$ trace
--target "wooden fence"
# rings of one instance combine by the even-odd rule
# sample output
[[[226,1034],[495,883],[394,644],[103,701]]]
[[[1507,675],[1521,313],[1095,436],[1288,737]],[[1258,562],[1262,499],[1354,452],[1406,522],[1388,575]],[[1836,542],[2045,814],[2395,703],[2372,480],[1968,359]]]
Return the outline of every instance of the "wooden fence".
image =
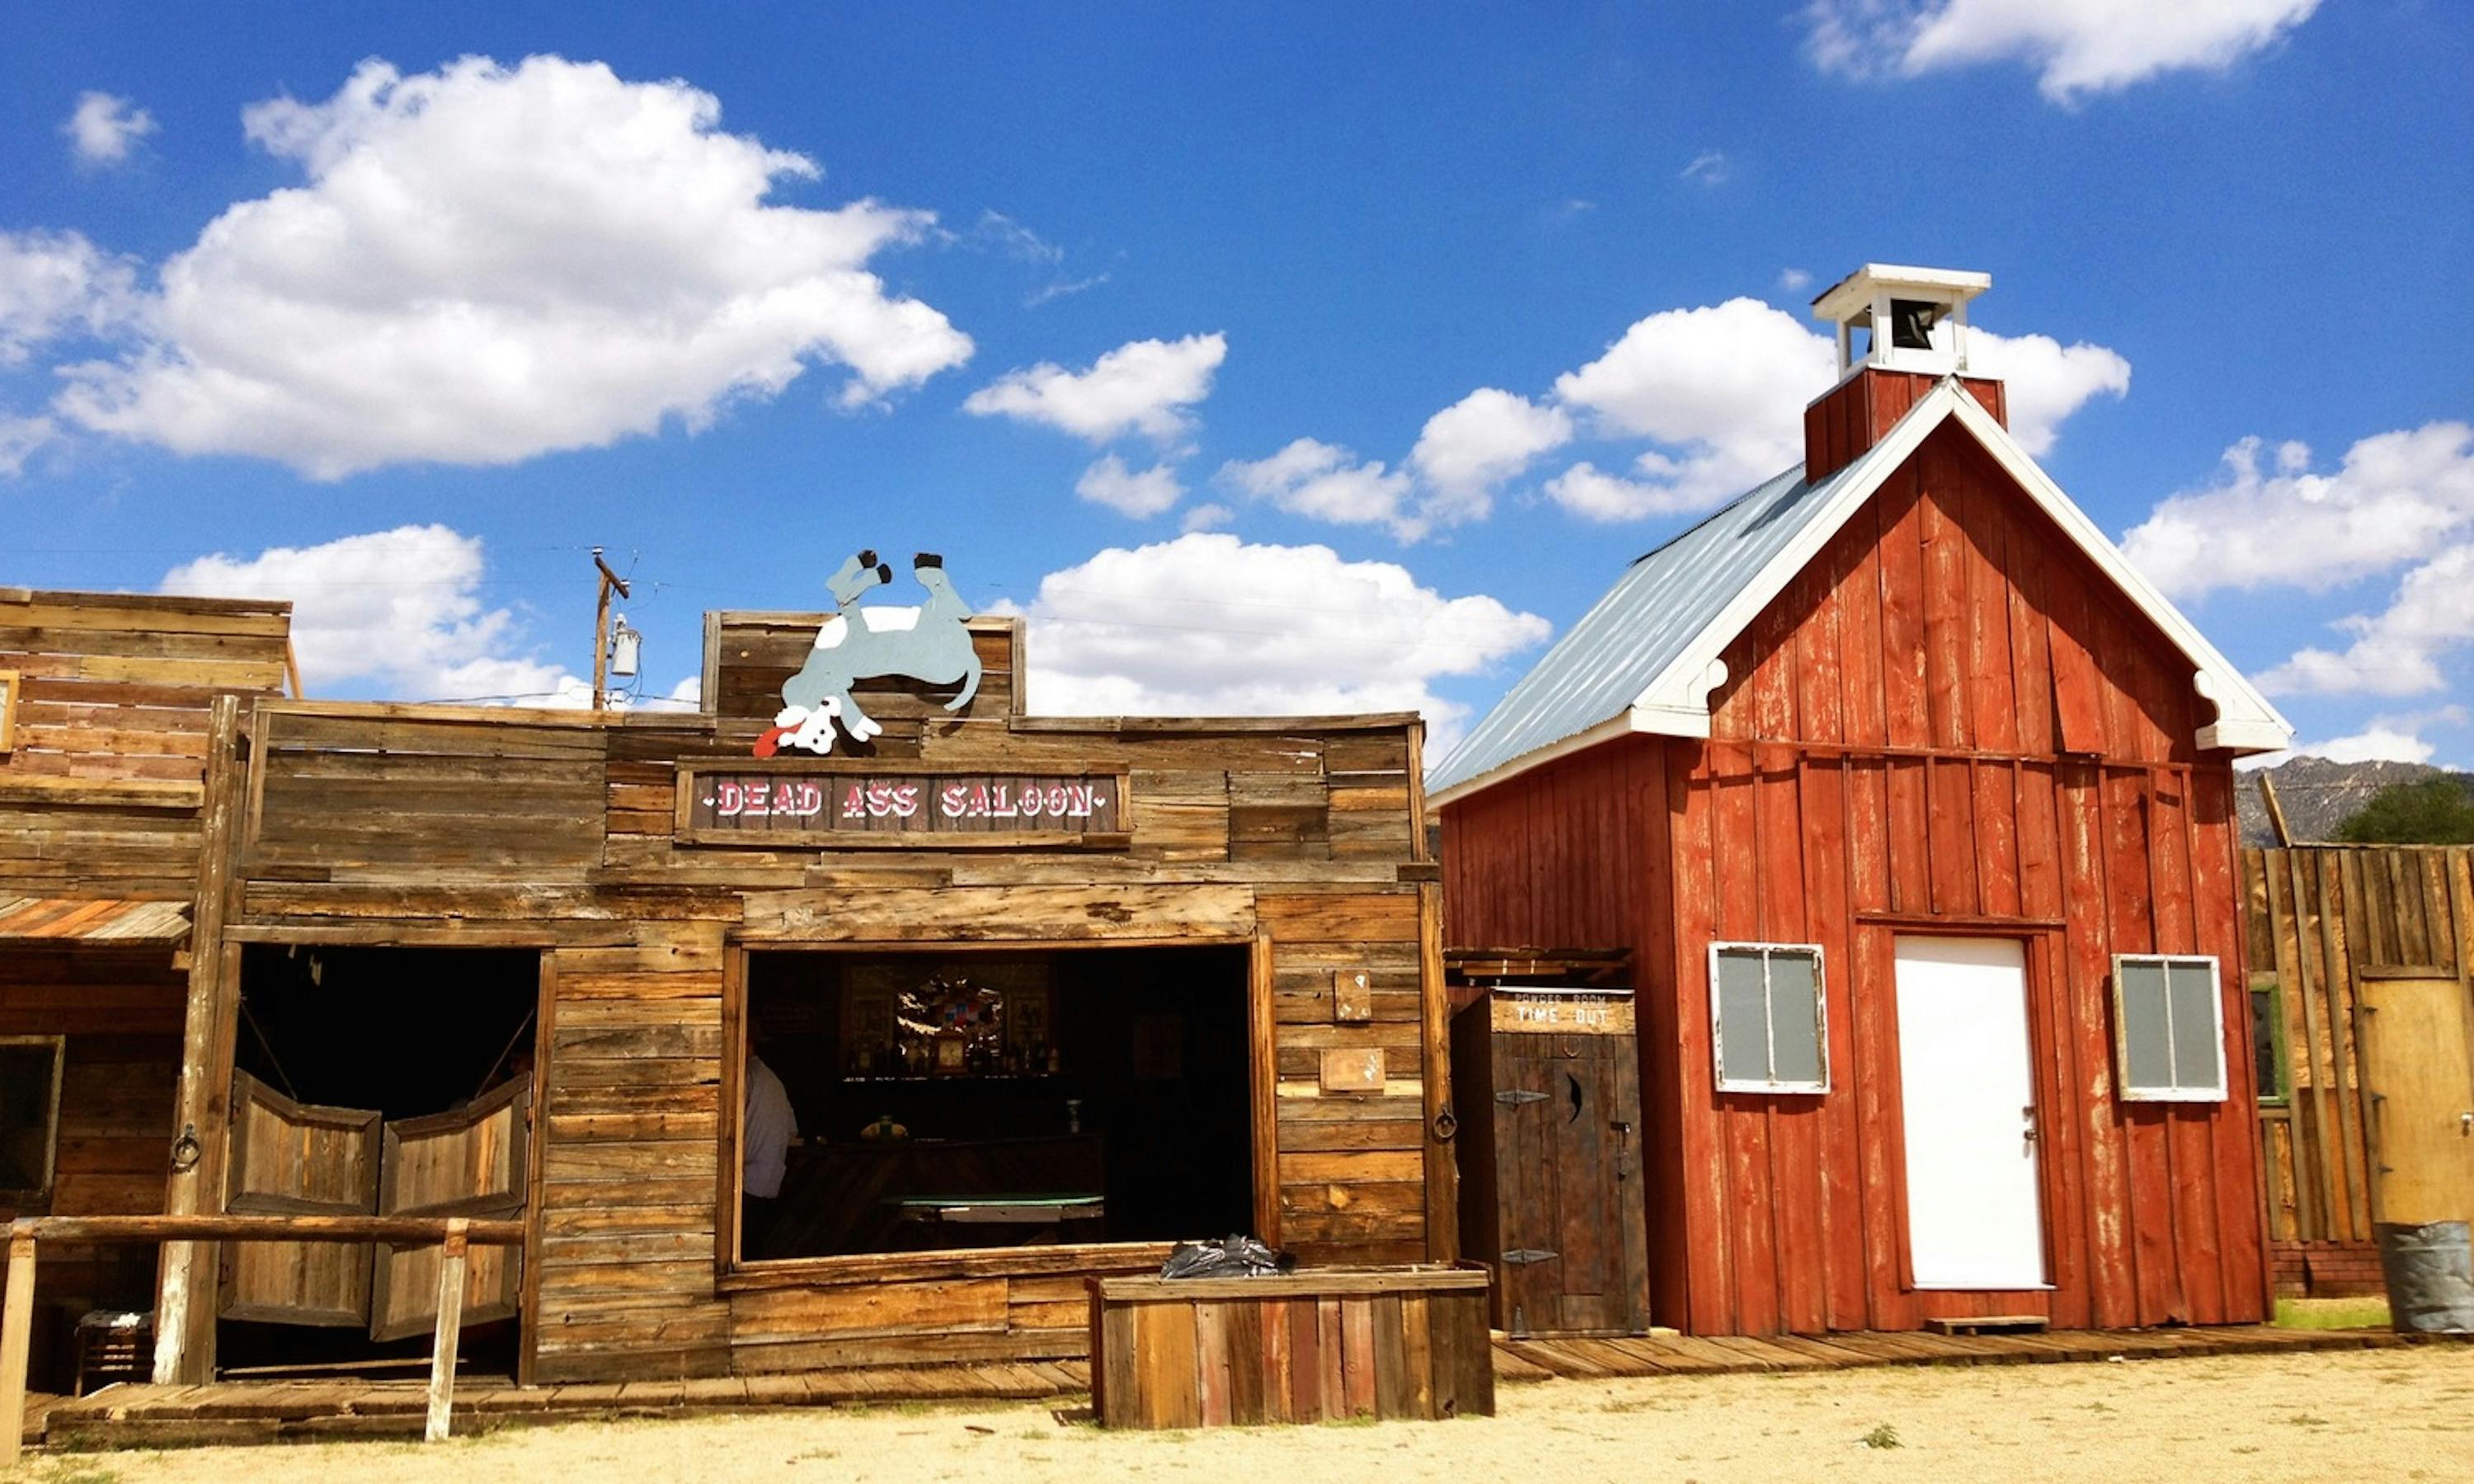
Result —
[[[46,1240],[82,1243],[268,1241],[439,1243],[442,1250],[425,1437],[434,1442],[449,1437],[454,1371],[461,1328],[468,1249],[472,1245],[521,1246],[525,1233],[522,1221],[463,1218],[279,1215],[108,1215],[19,1218],[9,1225],[5,1289],[0,1291],[0,1472],[15,1466],[21,1448],[38,1244]]]
[[[2247,905],[2249,987],[2270,1028],[2282,1075],[2275,1086],[2263,1083],[2260,1108],[2270,1238],[2282,1242],[2368,1242],[2380,1212],[2376,1131],[2362,1064],[2363,982],[2410,970],[2467,980],[2474,968],[2474,850],[2459,847],[2311,845],[2244,851],[2243,871]]]

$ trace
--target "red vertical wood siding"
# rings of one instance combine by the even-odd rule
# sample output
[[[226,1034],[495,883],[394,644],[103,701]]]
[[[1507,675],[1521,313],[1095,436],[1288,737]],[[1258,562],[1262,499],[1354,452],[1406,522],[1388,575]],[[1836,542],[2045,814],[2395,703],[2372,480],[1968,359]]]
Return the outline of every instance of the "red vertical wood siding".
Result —
[[[2196,754],[2192,667],[1959,430],[1944,427],[1725,654],[1732,682],[1714,700],[1710,742],[1626,738],[1521,776],[1443,811],[1447,918],[1453,943],[1631,946],[1639,993],[1655,1320],[1703,1334],[1912,1328],[1936,1316],[2041,1312],[2061,1326],[2244,1322],[2266,1317],[2268,1298],[2229,760]],[[1978,1294],[1907,1288],[1892,943],[1899,932],[2003,933],[2026,944],[2050,1291]],[[1711,1072],[1707,945],[1727,937],[1819,943],[1824,947],[1833,1090],[1822,1096],[1716,1094]],[[2213,953],[2220,960],[2230,1095],[2223,1104],[2126,1104],[2116,1098],[2110,957],[2147,951]]]

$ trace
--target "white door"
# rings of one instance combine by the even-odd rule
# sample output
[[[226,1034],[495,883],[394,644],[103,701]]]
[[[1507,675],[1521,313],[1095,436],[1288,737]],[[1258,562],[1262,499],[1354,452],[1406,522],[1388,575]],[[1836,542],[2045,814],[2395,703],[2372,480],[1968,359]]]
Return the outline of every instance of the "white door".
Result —
[[[1941,1289],[2027,1289],[2046,1284],[2024,945],[2013,939],[1901,938],[1896,941],[1896,983],[1910,1260],[1917,1287]]]

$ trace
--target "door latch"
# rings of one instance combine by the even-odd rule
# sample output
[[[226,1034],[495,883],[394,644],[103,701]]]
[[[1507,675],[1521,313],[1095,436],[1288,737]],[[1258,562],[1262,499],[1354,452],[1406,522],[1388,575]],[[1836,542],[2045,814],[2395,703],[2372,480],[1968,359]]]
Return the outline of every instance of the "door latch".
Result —
[[[1518,1106],[1523,1104],[1547,1101],[1548,1094],[1540,1090],[1516,1089],[1500,1089],[1494,1094],[1496,1102],[1508,1106]]]

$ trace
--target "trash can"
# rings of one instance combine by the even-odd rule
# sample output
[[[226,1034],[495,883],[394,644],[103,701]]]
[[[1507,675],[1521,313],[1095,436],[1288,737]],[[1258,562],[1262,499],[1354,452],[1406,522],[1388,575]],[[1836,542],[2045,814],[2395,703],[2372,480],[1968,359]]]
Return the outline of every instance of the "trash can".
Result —
[[[2381,1223],[2375,1229],[2394,1329],[2411,1333],[2474,1333],[2474,1232],[2466,1221],[2443,1221],[2421,1224]]]

